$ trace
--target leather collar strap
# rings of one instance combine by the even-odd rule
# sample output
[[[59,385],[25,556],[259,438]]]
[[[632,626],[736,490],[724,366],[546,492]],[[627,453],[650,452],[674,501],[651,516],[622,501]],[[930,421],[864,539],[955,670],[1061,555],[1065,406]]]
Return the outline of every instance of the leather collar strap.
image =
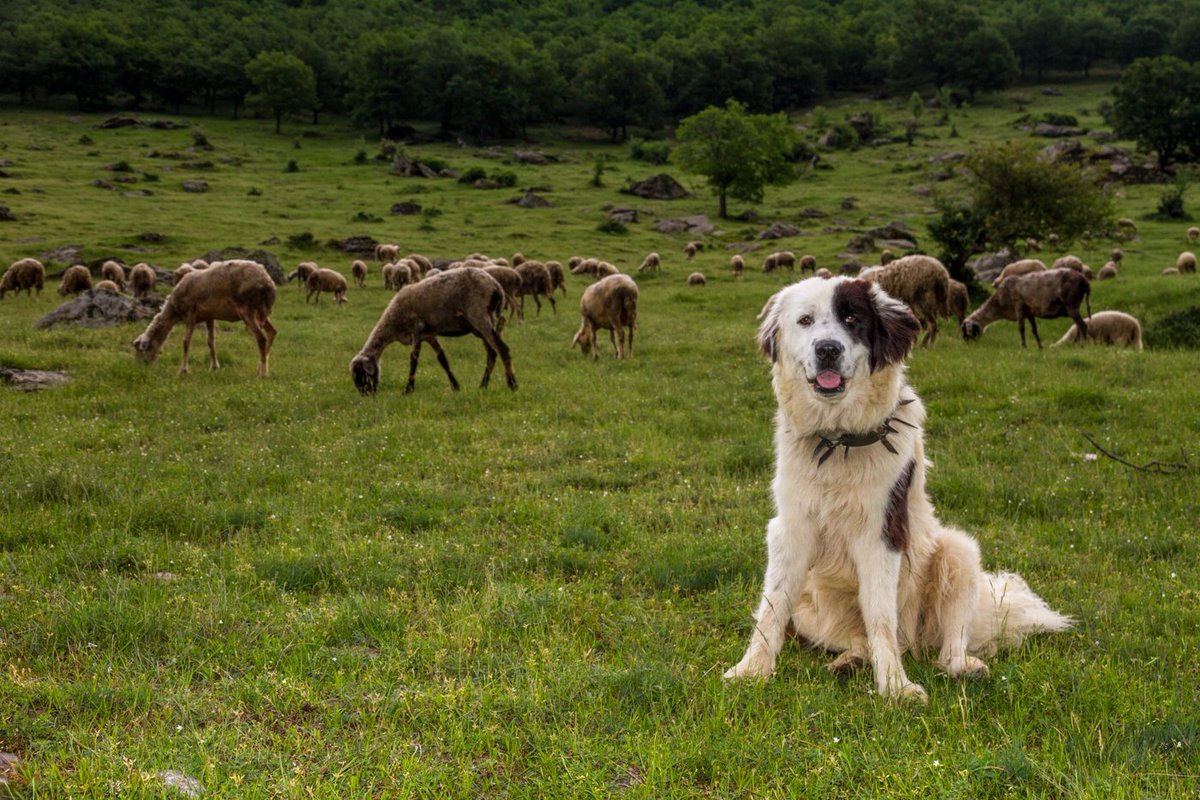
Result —
[[[813,457],[818,459],[818,467],[824,464],[839,447],[844,448],[844,458],[848,458],[850,448],[867,446],[881,442],[888,452],[896,454],[897,450],[886,437],[897,432],[891,423],[899,423],[911,428],[916,426],[896,417],[894,412],[888,416],[878,428],[865,433],[844,433],[836,438],[817,433],[818,443],[813,452]],[[897,409],[915,402],[915,398],[899,401]]]

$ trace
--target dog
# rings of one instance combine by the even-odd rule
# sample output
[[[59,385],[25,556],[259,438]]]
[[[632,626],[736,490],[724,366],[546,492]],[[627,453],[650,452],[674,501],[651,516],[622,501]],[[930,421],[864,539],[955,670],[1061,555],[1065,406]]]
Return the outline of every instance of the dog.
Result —
[[[812,278],[790,285],[770,298],[759,317],[758,348],[772,363],[774,391],[778,405],[775,423],[776,470],[772,488],[777,512],[767,527],[768,564],[750,641],[742,660],[724,674],[726,678],[769,678],[788,632],[837,655],[828,668],[840,674],[870,662],[880,696],[928,702],[924,688],[907,677],[901,655],[936,649],[940,668],[952,677],[979,678],[989,674],[983,659],[1002,644],[1014,645],[1033,632],[1066,630],[1073,621],[1049,608],[1017,574],[983,572],[977,543],[966,533],[940,522],[926,493],[926,463],[922,431],[926,408],[906,379],[905,361],[920,328],[909,308],[872,283],[839,276],[832,279]]]

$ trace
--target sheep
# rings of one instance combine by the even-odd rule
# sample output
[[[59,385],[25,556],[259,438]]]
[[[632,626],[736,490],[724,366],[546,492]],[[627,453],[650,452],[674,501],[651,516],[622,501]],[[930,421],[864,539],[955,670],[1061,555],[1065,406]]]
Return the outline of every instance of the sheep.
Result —
[[[381,271],[385,288],[394,291],[416,281],[419,274],[418,268],[406,259],[402,259],[396,263],[385,264]]]
[[[520,272],[514,268],[498,265],[490,265],[482,269],[500,284],[505,294],[505,305],[509,310],[509,320],[515,313],[523,322],[523,310],[516,302],[523,284],[523,280]]]
[[[91,272],[85,265],[73,265],[64,271],[57,292],[61,297],[69,294],[76,294],[92,288]]]
[[[1094,280],[1096,276],[1094,272],[1091,267],[1085,264],[1082,268],[1081,273],[1089,282]]]
[[[593,359],[600,359],[597,344],[597,329],[609,329],[617,360],[632,356],[637,313],[638,287],[632,278],[622,273],[601,279],[587,288],[581,298],[581,324],[572,341],[572,348],[579,345],[584,357],[591,355]],[[626,329],[628,329],[628,342],[626,347]]]
[[[298,264],[297,269],[288,275],[285,281],[290,282],[297,279],[302,290],[307,287],[308,280],[312,273],[321,268],[314,262],[305,261]]]
[[[207,329],[211,370],[219,368],[215,339],[215,321],[242,321],[255,338],[260,352],[258,378],[267,377],[268,355],[277,333],[269,319],[276,297],[276,287],[266,269],[255,261],[231,260],[213,264],[208,269],[195,271],[185,276],[168,296],[161,309],[141,335],[133,343],[135,358],[146,363],[153,362],[158,356],[172,328],[181,322],[186,325],[183,343],[183,357],[178,374],[187,374],[190,343],[196,323],[204,323]]]
[[[1120,248],[1114,248],[1110,255],[1110,261],[1119,264],[1123,258],[1125,252]]]
[[[183,263],[173,271],[171,278],[172,278],[172,285],[177,286],[180,281],[188,274],[195,271],[197,269],[193,264]]]
[[[687,278],[687,284],[694,286],[702,286],[706,285],[706,278],[704,274],[700,272],[692,272]]]
[[[1052,318],[1069,316],[1086,336],[1087,325],[1080,313],[1080,305],[1086,300],[1090,317],[1090,285],[1080,273],[1064,268],[1059,268],[1015,277],[1003,282],[992,296],[962,323],[961,330],[965,339],[976,339],[988,325],[1002,319],[1018,322],[1022,345],[1026,347],[1025,322],[1027,318],[1040,350],[1042,346],[1036,325],[1035,317]]]
[[[806,254],[800,258],[799,263],[800,270],[802,274],[806,271],[809,271],[815,274],[817,267],[816,257],[810,254]]]
[[[1025,245],[1026,253],[1035,252],[1040,252],[1040,242],[1034,238],[1027,238],[1025,241]]]
[[[351,272],[354,280],[358,288],[365,288],[368,271],[366,263],[361,260],[353,260],[351,267]]]
[[[194,269],[201,270],[206,269],[210,266],[209,262],[202,258],[192,260],[191,265]]]
[[[598,261],[594,273],[596,277],[601,278],[620,273],[620,270],[614,265],[608,262]]]
[[[1195,273],[1197,265],[1196,256],[1189,251],[1184,251],[1177,257],[1176,266],[1180,273]]]
[[[736,254],[730,258],[730,266],[735,279],[740,279],[744,277],[745,265],[745,261],[742,255]]]
[[[515,390],[517,383],[512,367],[510,351],[495,326],[495,320],[503,308],[505,291],[498,282],[483,270],[464,269],[440,273],[405,287],[394,295],[359,352],[350,363],[353,382],[361,394],[375,393],[378,389],[380,374],[379,360],[383,350],[394,341],[412,345],[409,374],[405,392],[413,392],[421,344],[428,343],[434,350],[455,392],[459,388],[437,336],[453,337],[471,334],[482,339],[487,353],[487,361],[480,388],[487,387],[498,354],[502,358],[509,388]]]
[[[92,288],[93,292],[105,292],[113,294],[121,294],[121,288],[114,282],[110,280],[102,280],[94,284]]]
[[[418,280],[429,272],[429,270],[433,269],[433,265],[429,258],[421,254],[416,253],[412,253],[405,256],[401,261],[407,260],[410,264],[410,269],[416,268],[413,271],[413,281]]]
[[[696,253],[704,251],[704,243],[698,239],[693,241],[688,244],[695,249]]]
[[[949,293],[947,299],[946,316],[954,317],[960,327],[970,312],[970,302],[969,291],[966,285],[952,278],[949,283]]]
[[[780,251],[768,255],[764,261],[763,268],[764,273],[774,272],[776,269],[787,268],[789,272],[794,271],[795,261],[795,255],[789,251]]]
[[[814,276],[820,278],[825,279],[829,279],[834,277],[832,272],[826,268],[820,268],[815,271]]]
[[[1181,274],[1179,269],[1175,267],[1169,267],[1162,270],[1161,274],[1165,276],[1170,275],[1177,275]]]
[[[520,252],[515,252],[512,257],[511,261],[511,265],[514,269],[518,267],[527,260],[526,256]]]
[[[1193,226],[1188,228],[1186,233],[1187,239],[1191,242],[1195,242],[1200,236],[1200,227]]]
[[[109,260],[104,262],[101,268],[101,275],[103,279],[109,280],[118,286],[120,291],[124,291],[126,277],[124,269],[121,264],[115,261]]]
[[[684,246],[683,251],[689,261],[694,259],[698,251],[694,243],[690,242]]]
[[[565,274],[561,263],[557,261],[546,261],[545,265],[550,274],[552,287],[552,291],[561,289],[564,297],[568,296],[565,281]]]
[[[886,266],[875,266],[864,268],[858,271],[857,276],[858,279],[868,281],[874,281],[882,273]]]
[[[1103,266],[1099,271],[1098,276],[1098,280],[1105,280],[1115,278],[1117,277],[1118,273],[1117,267],[1115,263],[1110,261]]]
[[[1137,227],[1135,223],[1131,218],[1124,217],[1119,219],[1118,219],[1116,223],[1122,234],[1128,237],[1137,234]]]
[[[890,296],[907,304],[926,332],[921,346],[932,346],[938,334],[937,319],[944,314],[948,304],[950,276],[948,272],[938,259],[924,255],[911,255],[895,260],[867,279],[879,285]]]
[[[319,268],[308,276],[306,284],[308,289],[306,297],[306,304],[316,295],[316,305],[319,305],[321,291],[333,292],[336,304],[343,304],[347,302],[345,296],[348,286],[345,277],[335,270],[324,268]]]
[[[556,305],[553,293],[552,280],[548,268],[541,262],[526,260],[515,268],[521,276],[522,284],[518,295],[523,316],[524,295],[533,295],[537,309],[536,314],[540,315],[541,305],[539,295],[545,295],[552,306],[552,310],[556,313]]]
[[[379,263],[393,262],[397,259],[400,249],[399,244],[377,244],[374,249],[375,258]]]
[[[422,280],[432,276],[443,274],[444,270],[440,268],[436,267],[431,267],[430,269],[426,270]]]
[[[573,257],[569,262],[569,271],[573,274],[594,275],[598,260],[594,258],[587,258]]]
[[[0,300],[9,291],[14,291],[18,296],[22,290],[26,291],[27,295],[32,297],[35,289],[39,297],[45,281],[45,269],[41,262],[33,258],[22,258],[12,263],[0,279]]]
[[[1054,261],[1051,269],[1065,268],[1073,270],[1082,273],[1084,265],[1081,259],[1073,255],[1064,255]]]
[[[1141,326],[1136,318],[1122,311],[1099,311],[1087,318],[1086,341],[1121,346],[1130,346],[1139,351],[1143,349]],[[1074,325],[1051,347],[1056,347],[1066,343],[1080,341],[1079,328]]]
[[[582,257],[578,256],[573,256],[568,259],[567,268],[572,274],[578,274],[578,267],[586,260]],[[519,266],[520,265],[514,261],[513,267]]]
[[[639,267],[639,274],[643,274],[653,272],[658,272],[661,266],[661,260],[658,252],[650,252],[645,257]]]
[[[999,286],[1001,282],[1010,277],[1026,274],[1037,271],[1042,271],[1046,270],[1045,264],[1041,261],[1037,259],[1023,259],[1011,263],[1005,266],[1001,272],[993,281],[993,286]]]
[[[130,283],[134,297],[145,297],[152,293],[157,283],[157,274],[154,269],[145,263],[138,263],[130,271]]]

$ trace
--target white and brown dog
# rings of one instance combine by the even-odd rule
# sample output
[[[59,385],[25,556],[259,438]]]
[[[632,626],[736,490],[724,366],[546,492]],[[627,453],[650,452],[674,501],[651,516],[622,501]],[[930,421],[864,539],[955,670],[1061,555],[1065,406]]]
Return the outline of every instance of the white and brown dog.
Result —
[[[999,644],[1015,644],[1031,632],[1067,629],[1072,621],[1052,610],[1014,573],[983,573],[977,544],[968,534],[940,523],[925,492],[924,406],[906,380],[904,362],[920,328],[908,308],[871,283],[843,278],[812,278],[786,287],[769,300],[760,316],[759,349],[773,362],[773,384],[778,404],[775,435],[776,467],[773,490],[777,513],[767,526],[768,562],[763,593],[748,647],[741,661],[725,673],[727,678],[771,676],[788,629],[814,645],[840,654],[828,667],[839,672],[871,661],[880,695],[926,700],[925,690],[907,677],[901,658],[905,651],[937,650],[939,665],[951,676],[980,677],[989,670],[977,656],[991,654]]]

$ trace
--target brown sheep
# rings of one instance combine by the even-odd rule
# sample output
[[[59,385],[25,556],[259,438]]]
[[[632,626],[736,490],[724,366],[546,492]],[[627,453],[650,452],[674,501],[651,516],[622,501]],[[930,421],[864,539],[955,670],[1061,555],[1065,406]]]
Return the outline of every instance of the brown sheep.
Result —
[[[745,261],[742,255],[736,254],[731,257],[730,266],[735,279],[739,279],[744,277],[745,265]]]
[[[157,283],[157,274],[153,268],[144,263],[138,263],[130,270],[130,284],[134,297],[145,297],[152,293]]]
[[[1197,266],[1197,260],[1195,255],[1188,251],[1184,251],[1177,257],[1176,267],[1181,274],[1190,273],[1195,273]]]
[[[779,269],[786,268],[790,272],[794,271],[795,261],[795,255],[789,251],[781,251],[770,254],[765,258],[763,266],[763,273],[770,273]]]
[[[76,294],[92,288],[91,272],[85,265],[73,265],[64,271],[57,293],[62,296],[69,294]]]
[[[551,276],[552,291],[561,289],[564,297],[568,295],[565,280],[565,272],[560,262],[551,260],[544,263]]]
[[[830,279],[835,276],[829,269],[825,268],[820,268],[815,271],[814,276],[815,277],[823,279]]]
[[[480,387],[487,387],[497,355],[502,359],[509,388],[516,390],[517,384],[512,368],[510,352],[495,327],[495,320],[503,308],[505,291],[495,279],[481,269],[463,269],[441,273],[405,287],[395,294],[359,352],[350,363],[354,383],[362,395],[378,391],[380,372],[380,357],[383,350],[394,341],[412,345],[406,393],[413,391],[421,344],[426,342],[433,348],[455,391],[459,388],[437,336],[453,337],[472,334],[483,340],[488,359]]]
[[[1187,229],[1186,236],[1189,241],[1194,242],[1200,239],[1200,227],[1192,226]]]
[[[515,268],[522,277],[522,285],[518,297],[523,314],[524,296],[529,295],[533,296],[537,308],[536,315],[540,315],[541,304],[538,296],[545,296],[552,306],[552,310],[556,313],[556,305],[553,293],[552,280],[548,268],[540,262],[527,260]]]
[[[1070,269],[1059,268],[1015,277],[1004,281],[992,296],[962,323],[961,328],[964,338],[970,340],[978,337],[986,327],[998,320],[1018,321],[1022,347],[1026,346],[1024,321],[1028,321],[1040,350],[1042,346],[1036,325],[1035,317],[1048,318],[1071,317],[1086,337],[1087,325],[1080,313],[1080,306],[1086,301],[1090,317],[1090,285],[1083,275]]]
[[[192,264],[186,263],[182,264],[174,270],[171,277],[173,286],[177,286],[180,281],[188,274],[197,270],[197,268]]]
[[[39,295],[44,286],[45,278],[45,269],[41,262],[33,258],[22,258],[12,263],[0,278],[0,300],[9,291],[14,291],[18,296],[23,289],[31,298],[35,291]]]
[[[683,251],[688,261],[694,260],[698,250],[694,242],[690,242],[684,246]]]
[[[1139,350],[1143,349],[1141,325],[1136,318],[1122,311],[1099,311],[1087,318],[1086,341],[1121,346],[1129,346]],[[1076,342],[1080,341],[1079,328],[1074,325],[1051,347],[1059,346],[1069,342]]]
[[[925,331],[922,346],[932,346],[938,334],[937,319],[944,315],[948,305],[950,276],[948,272],[938,259],[924,255],[912,255],[897,259],[864,278],[861,273],[859,278],[876,283],[890,296],[907,304]]]
[[[121,290],[116,283],[110,280],[100,280],[92,288],[92,292],[104,292],[114,294],[120,294]]]
[[[410,268],[415,267],[412,278],[414,282],[418,280],[429,272],[433,267],[431,260],[422,254],[412,253],[400,260],[410,262]]]
[[[993,281],[993,286],[999,286],[1001,282],[1010,277],[1027,274],[1033,272],[1046,270],[1046,266],[1041,260],[1035,259],[1023,259],[1011,263],[1005,266],[998,276]]]
[[[401,259],[400,262],[385,264],[381,271],[385,288],[394,291],[418,280],[415,276],[419,274],[419,267],[407,259]]]
[[[510,267],[498,265],[490,265],[483,268],[485,272],[495,279],[501,286],[505,295],[505,305],[509,310],[509,320],[514,314],[523,322],[523,311],[516,302],[523,284],[522,276],[518,270]]]
[[[185,276],[168,296],[161,309],[145,330],[133,343],[135,356],[145,363],[153,362],[158,356],[172,328],[181,322],[186,325],[180,374],[187,374],[189,349],[194,327],[203,322],[207,329],[211,369],[219,368],[215,339],[215,321],[242,321],[256,339],[260,353],[258,377],[266,377],[269,352],[277,333],[269,319],[276,295],[275,284],[263,266],[253,261],[233,260],[213,264],[209,269],[195,271]]]
[[[638,287],[632,278],[623,273],[603,278],[587,288],[581,298],[581,327],[572,340],[572,347],[579,345],[583,354],[598,359],[597,330],[608,328],[617,360],[632,356],[637,315]],[[628,332],[628,343],[626,348],[626,328]]]
[[[655,273],[659,271],[661,267],[661,258],[657,252],[650,252],[645,257],[638,270],[640,274],[651,273]]]
[[[954,317],[960,327],[970,312],[970,299],[967,285],[951,278],[949,285],[949,292],[947,302],[947,312],[945,316]]]
[[[320,267],[314,262],[305,261],[299,263],[296,270],[291,273],[285,278],[289,283],[297,279],[302,290],[307,289],[308,278]]]
[[[377,261],[381,263],[394,262],[397,258],[400,250],[400,246],[396,244],[377,244],[374,249],[374,254]]]
[[[326,291],[334,293],[336,304],[343,304],[347,302],[345,296],[348,284],[344,276],[332,269],[320,268],[310,274],[307,279],[308,292],[306,296],[306,304],[316,295],[316,305],[319,305],[321,292]]]
[[[351,270],[353,278],[358,288],[365,288],[366,284],[366,278],[368,274],[368,268],[365,262],[361,260],[354,260],[351,266]]]
[[[1055,269],[1064,268],[1073,270],[1079,272],[1083,272],[1084,263],[1077,256],[1071,255],[1064,255],[1054,261],[1050,269]]]
[[[1110,255],[1110,261],[1119,264],[1122,259],[1124,255],[1124,251],[1120,248],[1114,248]]]
[[[700,272],[692,272],[687,278],[688,285],[697,286],[702,286],[706,285],[706,278],[704,274]]]
[[[1161,274],[1165,276],[1172,275],[1180,275],[1180,270],[1175,267],[1169,267],[1162,270]]]
[[[511,265],[514,269],[518,267],[527,260],[524,254],[520,252],[517,252],[513,254],[511,261]]]
[[[815,275],[817,268],[817,262],[815,256],[807,254],[800,258],[799,263],[800,270],[802,274],[806,271],[813,272]]]
[[[121,264],[115,261],[109,260],[104,262],[101,268],[101,277],[112,282],[117,285],[120,291],[124,291],[125,286],[126,276],[124,269]]]
[[[1099,280],[1104,280],[1116,278],[1118,274],[1116,263],[1110,261],[1101,268],[1097,276]]]
[[[594,275],[599,278],[607,277],[614,274],[618,274],[620,271],[616,266],[608,262],[602,261],[598,261],[595,266]]]

